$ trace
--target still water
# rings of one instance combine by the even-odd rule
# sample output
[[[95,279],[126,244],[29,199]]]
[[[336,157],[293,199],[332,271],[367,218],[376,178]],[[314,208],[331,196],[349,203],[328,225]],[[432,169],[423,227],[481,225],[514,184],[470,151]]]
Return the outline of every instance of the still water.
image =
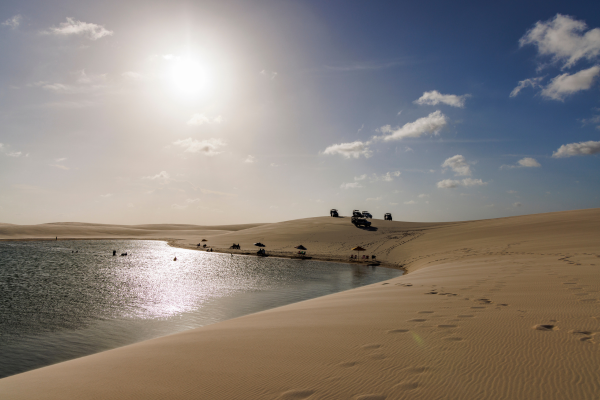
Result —
[[[0,378],[74,358],[288,304],[390,279],[401,274],[399,270],[305,260],[246,257],[171,248],[165,242],[130,240],[92,241],[0,242]],[[112,256],[112,250],[129,253],[127,257]]]

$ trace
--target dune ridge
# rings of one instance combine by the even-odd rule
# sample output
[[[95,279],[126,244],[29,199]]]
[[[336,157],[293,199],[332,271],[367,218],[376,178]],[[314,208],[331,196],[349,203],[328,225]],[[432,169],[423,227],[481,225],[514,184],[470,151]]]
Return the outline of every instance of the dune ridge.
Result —
[[[235,231],[182,230],[171,238],[180,247],[194,247],[204,235],[211,246],[224,249],[234,242],[250,247],[253,241],[263,241],[269,251],[286,253],[302,242],[317,257],[347,259],[351,247],[360,244],[384,262],[406,268],[409,274],[388,281],[274,309],[50,366],[0,380],[0,398],[19,399],[100,399],[197,398],[226,399],[597,399],[600,387],[600,208],[487,220],[437,224],[424,224],[375,220],[371,231],[354,228],[347,219],[322,217],[257,226]],[[0,225],[0,239],[8,229],[18,229]]]

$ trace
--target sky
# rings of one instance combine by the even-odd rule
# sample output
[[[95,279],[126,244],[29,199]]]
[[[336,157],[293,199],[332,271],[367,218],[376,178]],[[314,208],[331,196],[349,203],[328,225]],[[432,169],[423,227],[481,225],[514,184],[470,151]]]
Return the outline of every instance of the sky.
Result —
[[[353,209],[371,212],[376,219],[390,211],[396,221],[457,221],[600,207],[600,3],[591,1],[510,1],[498,2],[452,1],[126,1],[2,1],[0,3],[0,201],[0,223],[29,224],[72,221],[117,224],[169,223],[211,225],[281,221],[327,215],[332,207],[349,216]]]

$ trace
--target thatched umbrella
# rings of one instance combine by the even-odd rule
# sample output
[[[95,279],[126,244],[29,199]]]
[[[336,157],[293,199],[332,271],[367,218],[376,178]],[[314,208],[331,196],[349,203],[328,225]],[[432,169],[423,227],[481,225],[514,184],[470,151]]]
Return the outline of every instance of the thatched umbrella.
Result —
[[[205,242],[207,241],[207,239],[203,239],[200,241]]]
[[[300,245],[298,246],[294,247],[299,250],[308,250],[302,245]]]
[[[360,251],[365,251],[367,250],[361,247],[362,246],[358,246],[356,247],[351,250],[359,252],[358,253],[358,255],[360,255]]]

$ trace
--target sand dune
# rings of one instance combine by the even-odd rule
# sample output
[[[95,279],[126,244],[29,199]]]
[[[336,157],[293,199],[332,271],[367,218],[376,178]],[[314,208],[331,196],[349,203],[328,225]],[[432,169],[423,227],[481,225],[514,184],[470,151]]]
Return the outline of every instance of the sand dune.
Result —
[[[249,248],[254,241],[266,243],[268,251],[290,253],[302,242],[316,257],[346,259],[352,246],[360,245],[390,265],[403,265],[410,273],[389,281],[275,309],[89,356],[0,380],[0,399],[146,399],[150,398],[193,399],[598,399],[600,388],[600,209],[593,209],[488,220],[441,224],[421,224],[375,220],[371,231],[354,228],[347,218],[315,218],[257,226],[239,230],[181,230],[171,235],[179,246],[193,246],[203,234],[211,245],[224,248],[235,242]],[[0,226],[0,238],[19,226]]]

